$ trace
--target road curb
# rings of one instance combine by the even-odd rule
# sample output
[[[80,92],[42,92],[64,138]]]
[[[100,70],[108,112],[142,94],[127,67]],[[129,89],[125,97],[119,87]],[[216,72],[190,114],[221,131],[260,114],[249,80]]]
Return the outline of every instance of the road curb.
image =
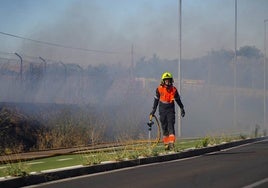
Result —
[[[152,157],[143,158],[132,160],[123,161],[104,164],[100,164],[91,166],[86,166],[69,169],[61,169],[50,172],[34,174],[28,176],[22,177],[14,177],[0,180],[0,187],[3,188],[7,187],[9,188],[13,188],[26,186],[38,184],[61,179],[91,174],[102,172],[119,169],[129,167],[131,167],[153,163],[168,161],[198,156],[226,149],[237,146],[255,142],[264,140],[268,139],[268,137],[261,137],[259,138],[255,138],[236,141],[222,144],[204,148],[197,149],[176,153]]]

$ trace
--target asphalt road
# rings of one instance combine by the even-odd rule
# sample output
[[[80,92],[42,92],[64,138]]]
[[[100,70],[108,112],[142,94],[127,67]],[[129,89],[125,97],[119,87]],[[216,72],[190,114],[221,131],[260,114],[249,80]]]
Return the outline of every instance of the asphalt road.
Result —
[[[208,154],[202,156],[186,159],[147,165],[124,169],[73,178],[57,181],[35,186],[33,187],[54,188],[81,188],[85,187],[96,188],[108,188],[113,187],[132,188],[163,188],[176,188],[180,187],[184,188],[191,187],[214,187],[221,188],[219,187],[229,188],[236,187],[268,187],[268,140],[245,145],[219,152]]]

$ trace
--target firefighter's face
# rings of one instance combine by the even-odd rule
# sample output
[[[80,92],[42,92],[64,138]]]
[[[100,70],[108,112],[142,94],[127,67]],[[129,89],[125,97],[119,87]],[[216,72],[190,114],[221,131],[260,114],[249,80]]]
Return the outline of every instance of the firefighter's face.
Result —
[[[172,85],[172,80],[170,79],[165,79],[164,82],[164,84],[168,86]]]

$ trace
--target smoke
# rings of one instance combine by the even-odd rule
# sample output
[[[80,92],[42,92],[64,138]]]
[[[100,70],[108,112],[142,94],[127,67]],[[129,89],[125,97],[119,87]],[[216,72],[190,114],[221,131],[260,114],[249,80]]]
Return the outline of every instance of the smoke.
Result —
[[[35,61],[23,57],[24,70],[22,81],[19,76],[19,70],[12,71],[1,73],[1,87],[1,100],[6,101],[40,103],[52,103],[93,104],[99,107],[100,112],[110,109],[111,124],[120,124],[117,130],[129,130],[134,127],[143,128],[151,110],[155,88],[158,86],[162,72],[169,71],[177,78],[178,40],[178,2],[169,0],[158,4],[153,1],[136,2],[123,0],[112,1],[76,1],[48,22],[41,22],[29,32],[27,37],[71,47],[67,48],[34,43],[24,40],[18,50],[18,54],[29,54],[35,57]],[[183,2],[182,35],[182,80],[193,80],[198,82],[185,84],[182,89],[182,101],[185,106],[186,116],[183,120],[183,136],[196,136],[226,132],[231,133],[248,131],[256,124],[264,125],[262,118],[263,111],[261,95],[246,96],[238,95],[237,127],[233,127],[233,83],[234,67],[233,63],[234,51],[234,5],[233,0],[219,1],[210,0],[206,1],[187,1]],[[263,20],[267,13],[267,1],[239,1],[238,18],[238,47],[244,45],[255,46],[259,49],[263,45],[262,38],[263,32],[258,28],[262,28]],[[262,54],[257,52],[257,57],[249,57],[250,53],[241,51],[238,58],[239,62],[237,75],[238,87],[249,89],[239,91],[247,93],[251,91],[260,91],[263,86]],[[47,66],[44,70],[44,65],[39,56],[47,60]],[[19,65],[18,57],[12,57],[14,64]],[[255,48],[250,48],[250,52],[254,52]],[[135,49],[131,53],[132,44]]]
[[[166,60],[155,55],[150,58],[142,58],[136,61],[135,69],[130,69],[119,64],[90,66],[83,68],[76,64],[48,61],[46,65],[38,58],[30,60],[23,56],[23,67],[22,78],[20,75],[19,66],[18,60],[12,59],[1,59],[1,100],[7,102],[67,104],[82,105],[93,105],[95,110],[104,115],[107,123],[107,127],[115,135],[128,133],[136,138],[141,138],[146,130],[146,122],[152,107],[154,92],[159,83],[163,70],[172,72],[175,79],[175,87],[178,83],[177,76],[177,60]],[[181,96],[187,115],[183,118],[182,135],[185,137],[227,134],[249,134],[259,124],[264,131],[263,118],[263,72],[262,55],[259,50],[254,47],[243,47],[238,53],[237,75],[237,113],[234,117],[233,63],[233,52],[224,50],[210,52],[207,56],[196,59],[182,61],[182,87]],[[234,118],[237,120],[237,124],[233,124]]]
[[[20,49],[23,53],[36,54],[42,54],[42,58],[55,59],[71,62],[78,62],[83,65],[93,65],[110,62],[120,62],[125,65],[130,65],[130,55],[131,47],[134,43],[134,52],[137,57],[147,54],[151,55],[155,52],[163,57],[176,57],[177,51],[177,41],[173,39],[177,37],[177,25],[175,20],[176,16],[176,8],[169,4],[163,7],[157,7],[151,3],[145,2],[137,7],[134,2],[134,8],[126,14],[125,10],[129,2],[120,1],[113,4],[96,1],[79,1],[74,3],[62,14],[55,18],[54,22],[47,24],[41,23],[28,35],[32,38],[43,41],[50,41],[58,44],[80,48],[104,51],[104,53],[88,52],[76,50],[66,49],[30,43],[25,41]],[[116,53],[105,53],[105,51],[110,52]]]
[[[162,58],[171,59],[176,59],[178,55],[178,1],[155,2],[151,1],[143,1],[135,2],[118,0],[114,2],[104,1],[76,1],[66,7],[64,11],[54,15],[53,19],[48,22],[41,22],[29,32],[28,36],[32,38],[78,48],[89,49],[112,52],[117,53],[105,53],[87,52],[78,50],[61,48],[32,43],[28,41],[24,41],[18,51],[28,54],[38,54],[43,57],[49,59],[59,60],[72,63],[78,63],[83,66],[92,65],[103,63],[119,62],[125,65],[130,66],[131,46],[134,45],[134,53],[136,58],[156,54]],[[204,2],[188,1],[182,3],[182,54],[184,58],[194,58],[206,55],[210,50],[230,49],[234,49],[234,2],[230,0],[224,2],[208,0]],[[261,0],[254,2],[247,0],[238,3],[238,46],[253,45],[259,48],[263,48],[263,29],[263,18],[267,17],[267,2]]]
[[[158,1],[146,0],[134,2],[129,0],[118,0],[111,2],[106,0],[98,1],[94,0],[90,1],[86,1],[76,0],[76,1],[65,3],[51,1],[44,4],[40,2],[31,3],[27,2],[19,3],[5,3],[5,8],[2,12],[3,16],[8,13],[10,15],[9,20],[0,22],[7,25],[2,26],[12,33],[35,39],[74,47],[107,51],[120,52],[117,54],[109,55],[104,53],[86,52],[78,50],[65,49],[40,44],[36,44],[29,41],[23,41],[16,51],[26,54],[33,55],[37,54],[45,58],[60,60],[66,62],[78,62],[84,65],[103,63],[110,60],[129,64],[131,45],[134,44],[134,51],[137,57],[146,56],[150,56],[155,53],[163,58],[174,59],[178,57],[178,1],[171,0],[163,1]],[[182,3],[182,40],[183,44],[182,52],[184,58],[194,58],[202,56],[213,49],[215,50],[224,49],[233,49],[234,45],[234,0],[227,0],[223,2],[219,0],[207,0],[205,1],[186,1]],[[267,16],[267,1],[263,0],[254,1],[248,0],[238,2],[238,46],[253,45],[259,48],[263,48],[263,21]],[[14,43],[14,40],[3,41],[6,47],[10,49],[9,44]],[[13,27],[10,26],[12,22]],[[18,28],[14,29],[16,25]],[[23,28],[25,25],[27,29]]]

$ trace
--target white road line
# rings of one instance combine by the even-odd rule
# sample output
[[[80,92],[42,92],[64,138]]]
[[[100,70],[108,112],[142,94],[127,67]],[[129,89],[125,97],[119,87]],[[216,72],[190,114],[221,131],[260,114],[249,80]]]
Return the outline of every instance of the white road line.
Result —
[[[71,160],[74,158],[65,158],[61,159],[56,160],[58,161],[62,161]]]
[[[37,162],[39,161],[35,162],[28,163],[26,164],[30,165],[38,164],[45,163],[41,161]]]
[[[268,178],[265,178],[261,180],[253,183],[253,184],[248,185],[243,187],[244,188],[253,188],[263,184],[267,182],[268,182]]]
[[[78,168],[80,168],[84,166],[82,165],[75,165],[77,166],[72,166],[60,168],[53,169],[43,170],[40,172],[45,173],[54,172],[58,171],[67,170]]]

